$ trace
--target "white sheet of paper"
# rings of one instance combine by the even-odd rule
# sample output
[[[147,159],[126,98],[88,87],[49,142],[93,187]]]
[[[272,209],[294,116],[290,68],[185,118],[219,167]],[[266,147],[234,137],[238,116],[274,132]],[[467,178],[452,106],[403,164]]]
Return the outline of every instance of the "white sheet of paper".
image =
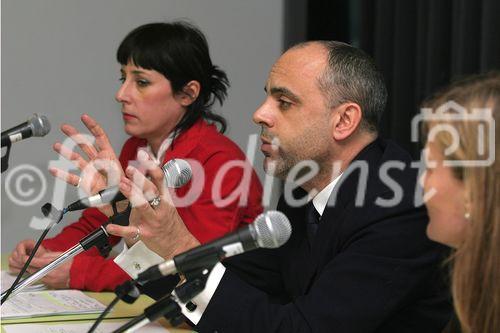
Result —
[[[2,269],[0,278],[1,280],[1,292],[3,292],[9,288],[15,280],[15,279],[17,275],[15,275],[5,270],[3,270]],[[30,286],[29,286],[24,289],[23,288],[23,292],[27,291],[31,291],[40,290],[46,289],[44,285],[42,284],[34,284]]]
[[[40,333],[86,333],[93,323],[66,323],[62,324],[26,324],[4,325],[3,326],[5,333],[31,333],[35,332]],[[103,322],[97,327],[96,333],[109,333],[125,324],[128,321],[120,321],[118,322]],[[150,323],[140,329],[140,333],[162,333],[169,332],[169,330],[156,323]]]
[[[1,307],[1,315],[3,319],[14,318],[31,317],[53,315],[82,314],[87,313],[97,313],[104,310],[105,306],[101,303],[78,290],[46,290],[48,291],[27,292],[18,294],[13,297],[8,299]]]

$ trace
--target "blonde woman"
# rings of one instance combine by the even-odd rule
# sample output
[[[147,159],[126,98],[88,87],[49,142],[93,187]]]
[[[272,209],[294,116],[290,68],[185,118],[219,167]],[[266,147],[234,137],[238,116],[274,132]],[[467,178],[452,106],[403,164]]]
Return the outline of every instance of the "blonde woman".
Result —
[[[452,290],[456,313],[464,332],[482,333],[489,332],[500,332],[500,178],[499,147],[500,77],[499,72],[471,77],[453,84],[424,103],[424,107],[442,111],[449,107],[449,112],[439,113],[441,119],[430,122],[424,128],[424,133],[428,136],[426,145],[428,166],[424,180],[425,193],[432,196],[426,203],[430,219],[427,231],[428,236],[433,240],[449,245],[455,249],[452,258]],[[481,123],[467,116],[479,109],[491,110],[491,115],[487,110]],[[490,155],[494,159],[487,165],[464,165],[466,161],[487,160]],[[456,121],[456,117],[460,112],[460,106],[466,111],[462,121]],[[455,130],[459,137],[459,144],[455,150],[452,146],[458,137],[451,135]],[[462,162],[452,167],[449,161]],[[496,121],[496,127],[490,127]]]

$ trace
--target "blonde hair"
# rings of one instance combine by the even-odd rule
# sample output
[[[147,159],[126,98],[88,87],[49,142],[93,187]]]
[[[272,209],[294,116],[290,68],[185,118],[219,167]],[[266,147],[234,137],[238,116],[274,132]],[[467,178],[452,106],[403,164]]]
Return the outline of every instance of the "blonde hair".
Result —
[[[452,290],[456,312],[464,332],[482,333],[487,332],[500,332],[500,174],[499,162],[496,158],[490,166],[479,166],[453,167],[454,176],[463,181],[467,198],[470,198],[470,224],[467,229],[465,238],[452,256]],[[455,83],[439,92],[422,105],[435,110],[445,103],[452,101],[463,107],[469,112],[479,108],[491,108],[492,118],[496,120],[495,133],[495,156],[500,158],[499,143],[500,82],[500,72],[494,72],[486,74],[473,76]],[[430,128],[437,124],[449,123],[460,134],[460,145],[451,155],[446,155],[446,160],[476,160],[485,158],[478,153],[478,121],[469,121],[451,122],[451,117],[431,123],[424,131],[428,133]],[[451,145],[452,136],[447,131],[439,131],[433,139],[434,144],[442,152]],[[488,147],[490,136],[484,135],[483,146]]]

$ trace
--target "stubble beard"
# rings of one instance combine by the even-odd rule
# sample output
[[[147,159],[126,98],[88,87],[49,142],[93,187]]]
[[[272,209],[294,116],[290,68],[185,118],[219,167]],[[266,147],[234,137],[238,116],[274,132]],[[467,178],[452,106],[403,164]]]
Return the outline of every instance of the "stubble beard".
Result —
[[[280,149],[276,152],[276,156],[266,156],[264,162],[264,168],[265,172],[269,175],[277,178],[283,181],[286,181],[289,172],[296,164],[300,162],[300,158],[294,155],[289,152],[284,152]]]

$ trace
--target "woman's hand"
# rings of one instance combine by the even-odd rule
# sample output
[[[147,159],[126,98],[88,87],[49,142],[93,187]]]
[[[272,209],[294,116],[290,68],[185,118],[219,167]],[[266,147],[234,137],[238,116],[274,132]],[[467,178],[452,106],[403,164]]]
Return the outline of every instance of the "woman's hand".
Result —
[[[76,130],[73,126],[66,124],[61,125],[61,130],[67,137],[78,145],[85,155],[85,158],[78,153],[73,151],[63,144],[56,142],[53,147],[57,153],[71,162],[80,170],[81,176],[53,167],[49,169],[52,175],[67,182],[68,184],[82,188],[89,195],[93,195],[106,188],[112,186],[117,185],[123,174],[123,170],[106,134],[99,124],[89,115],[84,114],[81,119],[92,135],[94,139],[94,143]],[[113,214],[110,205],[105,205],[98,208],[109,217]]]
[[[146,174],[150,176],[150,180],[135,168],[130,165],[126,170],[126,177],[121,178],[120,190],[130,201],[133,207],[129,221],[129,226],[122,226],[109,224],[106,228],[109,233],[124,238],[129,246],[139,239],[143,241],[148,248],[167,260],[200,244],[187,229],[173,204],[164,180],[164,175],[161,169],[157,166],[143,154],[139,153],[138,158],[141,165],[147,170]],[[156,197],[160,197],[160,203],[153,208],[150,203]]]
[[[70,271],[72,260],[71,260],[59,266],[53,270],[51,272],[41,279],[41,282],[51,288],[58,289],[69,288],[70,275]],[[33,240],[24,240],[19,242],[9,257],[9,269],[11,272],[16,274],[20,272],[34,247],[35,243]],[[49,251],[42,246],[40,246],[27,269],[28,273],[32,274],[34,273],[51,262],[62,254],[62,252]]]
[[[27,260],[33,249],[35,245],[35,241],[30,239],[24,240],[18,243],[10,255],[8,259],[9,266],[9,270],[13,273],[19,273]],[[48,251],[43,246],[39,246],[34,258],[41,256]]]

